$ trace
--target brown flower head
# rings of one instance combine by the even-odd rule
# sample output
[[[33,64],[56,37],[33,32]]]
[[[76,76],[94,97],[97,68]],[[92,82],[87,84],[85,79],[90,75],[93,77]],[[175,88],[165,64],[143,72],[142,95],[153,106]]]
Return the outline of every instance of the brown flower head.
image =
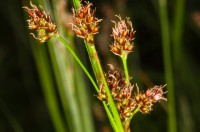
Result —
[[[167,101],[167,99],[162,96],[167,92],[163,92],[163,89],[166,85],[161,86],[163,85],[160,86],[154,86],[154,87],[149,89],[145,92],[145,96],[149,98],[153,103],[160,102],[158,101],[163,100]]]
[[[164,101],[168,100],[162,96],[167,92],[163,92],[163,88],[167,85],[154,86],[153,88],[149,88],[146,92],[140,92],[138,85],[136,83],[136,89],[137,89],[135,94],[132,94],[134,86],[129,82],[130,83],[127,83],[125,77],[120,70],[115,68],[111,65],[109,65],[110,70],[105,74],[106,80],[111,92],[111,94],[116,105],[122,121],[125,121],[131,117],[136,108],[141,112],[144,114],[146,114],[153,110],[152,109],[153,104],[162,100],[166,100]],[[104,85],[100,85],[100,90],[97,97],[102,101],[106,101],[109,104],[107,97],[106,91]]]
[[[140,112],[145,113],[143,114],[149,113],[152,109],[153,104],[162,100],[168,101],[167,100],[167,99],[163,97],[163,93],[164,94],[167,92],[163,92],[163,88],[167,85],[161,86],[156,86],[147,90],[145,93],[141,93],[139,90],[138,86],[136,84],[137,88],[137,94],[135,96],[135,100],[136,104],[140,106],[139,108]]]
[[[109,65],[110,69],[110,71],[109,72],[105,74],[106,79],[111,92],[111,94],[117,107],[118,111],[120,115],[121,120],[123,121],[129,118],[134,110],[136,105],[135,101],[132,97],[133,84],[132,86],[129,82],[128,85],[125,80],[125,76],[123,75],[119,69],[115,69],[112,65]],[[100,91],[97,97],[101,100],[104,101],[108,101],[106,93],[105,88],[102,84],[100,87]]]
[[[93,36],[98,33],[99,29],[99,27],[98,25],[102,20],[95,17],[95,10],[91,8],[92,4],[93,3],[85,2],[85,5],[81,4],[78,10],[72,9],[73,10],[73,14],[74,24],[72,24],[72,29],[75,31],[76,35],[80,37],[85,39],[87,42],[92,43],[93,43],[94,40]]]
[[[114,41],[111,45],[111,51],[115,54],[120,56],[123,52],[127,53],[127,54],[133,50],[134,46],[133,42],[132,42],[134,38],[134,35],[135,31],[133,29],[132,24],[130,20],[130,18],[126,18],[126,21],[121,19],[121,17],[116,15],[119,19],[119,21],[118,22],[112,21],[115,25],[113,29],[112,27],[112,35],[114,39]]]
[[[137,90],[137,92],[135,96],[135,99],[134,99],[136,103],[139,107],[140,112],[145,113],[143,114],[149,113],[152,109],[152,104],[150,100],[148,100],[150,99],[146,97],[145,94],[141,93],[139,90],[138,84],[137,86],[136,84]]]
[[[30,1],[30,4],[31,8],[25,7],[23,7],[27,12],[29,15],[30,19],[27,20],[28,24],[30,30],[36,31],[37,36],[33,33],[30,34],[36,39],[42,43],[46,42],[50,38],[58,33],[57,28],[54,22],[52,22],[50,15],[44,11],[42,7],[40,5],[40,9],[36,6]]]

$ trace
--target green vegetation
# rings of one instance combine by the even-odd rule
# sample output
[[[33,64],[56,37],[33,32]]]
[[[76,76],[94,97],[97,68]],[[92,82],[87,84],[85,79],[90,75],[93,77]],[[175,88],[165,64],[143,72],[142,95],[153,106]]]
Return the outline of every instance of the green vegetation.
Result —
[[[72,24],[77,18],[76,17],[82,18],[81,14],[77,15],[82,6],[79,0],[37,0],[32,3],[37,6],[40,5],[47,14],[51,16],[52,22],[48,17],[42,16],[49,24],[46,28],[43,20],[40,26],[45,26],[36,30],[32,26],[36,26],[29,21],[27,25],[26,19],[32,19],[28,15],[26,11],[30,11],[30,1],[8,1],[0,4],[2,5],[0,14],[1,18],[0,75],[0,132],[12,131],[21,132],[25,131],[72,132],[84,132],[107,131],[126,132],[131,131],[135,132],[139,131],[158,132],[166,130],[168,132],[195,132],[199,130],[200,112],[200,106],[198,102],[199,93],[198,82],[200,75],[199,62],[198,58],[199,54],[200,26],[200,2],[197,0],[188,3],[184,0],[169,1],[165,0],[149,1],[133,1],[129,0],[125,1],[91,1],[96,12],[89,10],[90,17],[87,16],[86,27],[83,25],[76,25],[79,21]],[[128,29],[128,33],[123,35],[119,26],[126,24],[124,30]],[[121,90],[113,90],[116,86],[121,88]],[[83,31],[92,31],[87,34],[83,34]],[[150,104],[160,101],[152,107]],[[36,35],[32,37],[29,32],[32,32]],[[115,14],[121,14],[115,18]],[[157,96],[160,99],[155,98],[155,92]],[[29,31],[28,28],[35,30]],[[74,11],[70,10],[74,7]]]

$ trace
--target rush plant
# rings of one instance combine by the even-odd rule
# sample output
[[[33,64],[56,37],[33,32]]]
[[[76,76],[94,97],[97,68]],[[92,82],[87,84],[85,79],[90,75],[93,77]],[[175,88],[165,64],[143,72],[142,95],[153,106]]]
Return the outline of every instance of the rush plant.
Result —
[[[60,35],[55,22],[54,22],[48,13],[40,6],[39,7],[30,2],[30,7],[23,7],[28,14],[30,19],[27,20],[29,29],[33,31],[32,36],[41,43],[47,42],[50,38],[55,37],[62,43],[66,46],[67,50],[69,51],[85,73],[93,85],[97,93],[97,98],[102,102],[110,122],[115,132],[130,132],[130,124],[131,120],[136,113],[140,112],[143,114],[151,113],[153,104],[163,100],[166,101],[168,100],[163,96],[166,92],[163,91],[166,85],[162,85],[156,86],[149,88],[144,92],[140,91],[139,87],[136,83],[132,84],[131,81],[131,77],[128,72],[127,61],[129,53],[133,52],[134,48],[134,42],[133,42],[135,34],[132,23],[128,17],[124,19],[119,15],[116,15],[116,21],[112,21],[113,25],[112,32],[113,41],[110,45],[110,51],[121,58],[123,66],[123,70],[116,68],[112,65],[108,63],[110,70],[106,72],[102,69],[105,67],[101,65],[100,60],[95,45],[95,35],[99,32],[100,24],[103,20],[96,17],[94,8],[92,3],[88,2],[84,2],[80,3],[76,1],[73,2],[75,6],[72,11],[73,15],[73,19],[72,28],[76,35],[84,40],[85,45],[93,70],[95,76],[95,80],[89,72],[75,52],[70,46],[66,40]]]

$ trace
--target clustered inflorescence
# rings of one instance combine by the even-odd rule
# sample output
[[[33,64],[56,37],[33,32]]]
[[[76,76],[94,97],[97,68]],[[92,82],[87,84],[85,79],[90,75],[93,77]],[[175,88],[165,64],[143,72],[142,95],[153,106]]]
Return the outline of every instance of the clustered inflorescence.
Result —
[[[75,31],[76,35],[80,37],[85,39],[88,43],[93,44],[94,42],[94,38],[93,36],[98,33],[99,29],[99,27],[98,25],[102,20],[95,17],[95,10],[91,8],[92,4],[88,2],[85,2],[85,5],[80,4],[80,8],[77,10],[73,9],[73,16],[74,24],[72,24],[72,29]]]
[[[165,86],[156,86],[147,90],[145,93],[140,92],[138,87],[136,84],[137,91],[133,96],[133,89],[134,85],[131,84],[128,78],[128,83],[126,78],[119,69],[115,69],[112,65],[109,65],[110,71],[105,74],[106,80],[112,96],[116,105],[122,121],[125,121],[131,117],[133,113],[136,109],[143,113],[149,113],[152,109],[152,105],[157,102],[161,100],[167,100],[163,96],[164,92],[162,91]],[[99,27],[98,25],[102,20],[95,17],[95,10],[91,9],[92,4],[88,2],[85,2],[85,6],[81,4],[78,10],[73,9],[73,16],[74,24],[72,24],[72,28],[75,32],[78,37],[84,38],[87,43],[94,44],[94,35],[98,33]],[[125,19],[127,20],[123,20],[120,16],[116,15],[119,20],[118,22],[112,21],[114,24],[114,28],[112,28],[112,35],[114,39],[113,43],[111,45],[111,50],[115,55],[122,56],[124,53],[127,58],[128,53],[132,52],[134,47],[134,43],[133,43],[135,31],[134,32],[132,24],[129,17]],[[100,84],[100,90],[97,97],[102,101],[106,101],[109,105],[107,94],[104,84]]]
[[[139,108],[139,111],[145,114],[150,112],[152,109],[153,104],[160,101],[161,100],[165,100],[167,99],[163,97],[163,94],[165,94],[165,92],[163,92],[163,88],[167,85],[161,86],[156,86],[147,90],[145,93],[140,92],[138,87],[136,84],[137,90],[138,91],[134,94],[132,94],[133,92],[133,88],[134,86],[130,84],[132,83],[127,83],[125,77],[119,69],[115,69],[112,65],[108,65],[110,66],[110,70],[109,72],[105,74],[107,82],[111,92],[113,98],[117,107],[118,111],[120,115],[121,120],[124,121],[130,118],[132,115],[135,109]],[[106,88],[102,85],[100,88],[100,91],[97,97],[101,100],[104,101],[108,101],[105,89]]]
[[[137,89],[137,93],[135,95],[134,99],[136,104],[139,105],[140,105],[140,109],[139,110],[143,113],[145,114],[150,112],[152,109],[153,104],[162,100],[168,101],[167,100],[167,99],[163,97],[163,93],[164,94],[167,92],[163,92],[163,88],[167,85],[154,86],[153,88],[146,89],[148,90],[144,93],[141,93],[139,90],[138,86],[136,84]]]
[[[144,114],[149,113],[152,109],[153,104],[162,100],[168,100],[162,96],[167,92],[163,92],[163,88],[167,85],[154,86],[153,88],[149,88],[146,92],[140,92],[139,87],[130,83],[130,78],[124,75],[120,70],[115,68],[111,65],[109,65],[110,71],[105,74],[106,81],[110,90],[110,92],[114,101],[122,121],[125,121],[131,118],[136,110],[138,110]],[[102,20],[95,17],[95,10],[91,9],[92,4],[88,2],[85,2],[85,5],[80,4],[80,6],[78,10],[73,9],[73,16],[74,24],[72,24],[72,28],[75,32],[78,37],[84,38],[86,42],[90,44],[94,44],[94,35],[98,33],[99,29],[99,24]],[[42,43],[47,41],[51,37],[59,33],[58,32],[55,23],[53,23],[49,14],[45,12],[40,5],[40,9],[34,5],[30,1],[31,8],[23,7],[28,13],[30,17],[28,21],[29,29],[36,31],[36,36],[32,33],[33,37]],[[112,52],[116,55],[121,56],[125,54],[127,58],[128,53],[132,52],[134,47],[134,43],[133,43],[135,31],[134,32],[132,24],[129,18],[127,18],[124,20],[119,16],[117,16],[119,20],[118,22],[112,21],[114,24],[114,28],[112,28],[112,36],[114,40],[110,47]],[[109,105],[108,98],[104,84],[100,84],[99,88],[98,99],[102,101],[106,101]],[[135,86],[136,88],[135,92],[132,91]]]
[[[110,69],[110,71],[109,72],[105,74],[107,82],[111,92],[111,94],[116,104],[118,110],[120,114],[120,118],[123,120],[131,116],[132,111],[135,109],[136,105],[134,99],[132,98],[132,94],[133,86],[129,83],[128,85],[126,82],[125,76],[123,75],[119,69],[115,69],[112,65],[109,65]],[[104,85],[101,85],[100,90],[100,91],[97,97],[101,100],[104,101],[108,101]]]
[[[37,36],[33,33],[31,33],[32,36],[40,42],[43,43],[45,42],[53,36],[58,33],[57,28],[54,22],[52,22],[50,15],[44,11],[42,7],[40,5],[40,9],[36,6],[30,1],[30,6],[33,8],[23,7],[28,13],[30,18],[31,19],[27,20],[28,22],[29,29],[32,30],[36,31]]]
[[[110,48],[111,46],[111,51],[115,54],[120,56],[123,52],[127,53],[127,54],[133,50],[134,46],[133,42],[131,41],[134,39],[134,35],[135,31],[133,29],[132,24],[130,20],[130,18],[126,18],[126,21],[121,19],[121,17],[116,15],[119,19],[119,21],[118,22],[112,21],[115,25],[113,29],[112,27],[112,35],[114,39],[114,41],[111,45]]]

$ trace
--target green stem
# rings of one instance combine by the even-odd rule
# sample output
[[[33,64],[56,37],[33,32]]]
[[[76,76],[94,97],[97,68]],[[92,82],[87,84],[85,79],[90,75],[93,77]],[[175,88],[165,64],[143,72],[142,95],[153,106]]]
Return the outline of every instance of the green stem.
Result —
[[[94,45],[94,44],[87,43],[85,40],[85,45],[92,65],[94,73],[95,73],[95,76],[99,85],[100,85],[102,82],[104,86],[108,97],[108,100],[111,111],[116,122],[118,128],[120,132],[123,132],[124,131],[123,128],[120,118],[119,114],[116,107],[113,99],[108,86],[105,78],[104,73],[101,66],[100,61],[97,54],[96,49]]]
[[[96,52],[96,50],[95,46],[86,42],[85,43],[85,44],[90,60],[95,76],[96,80],[99,86],[101,84],[104,77],[103,70],[102,70],[100,62],[98,56]]]
[[[170,37],[169,26],[168,19],[167,8],[167,4],[166,0],[159,0],[160,12],[160,18],[162,34],[163,53],[164,61],[165,76],[168,87],[168,114],[169,118],[168,123],[168,132],[176,132],[177,130],[176,119],[175,106],[174,91],[174,87],[172,67],[171,53],[170,46]]]
[[[61,36],[57,36],[57,37],[66,47],[70,52],[81,67],[88,77],[92,83],[95,88],[98,93],[99,91],[98,87],[89,73],[82,63],[79,59],[77,55],[76,54],[69,45]],[[104,107],[108,116],[115,131],[118,132],[117,127],[111,113],[110,112],[108,108],[108,107],[104,101],[103,103]]]
[[[123,52],[121,56],[122,61],[123,63],[124,71],[126,79],[126,82],[128,85],[129,81],[129,76],[127,64],[127,53],[125,52]]]
[[[61,36],[57,35],[58,40],[60,40],[66,47],[70,52],[80,66],[88,77],[91,82],[95,88],[98,93],[99,91],[99,89],[92,77],[85,67],[76,54],[73,50],[65,40],[65,38],[64,40]]]
[[[138,105],[136,109],[135,109],[130,117],[125,123],[125,132],[128,132],[130,129],[130,124],[131,120],[133,117],[139,110],[141,106],[142,105]]]
[[[119,132],[119,131],[116,124],[114,119],[106,103],[107,102],[103,102],[104,107],[106,111],[108,117],[115,132]]]

